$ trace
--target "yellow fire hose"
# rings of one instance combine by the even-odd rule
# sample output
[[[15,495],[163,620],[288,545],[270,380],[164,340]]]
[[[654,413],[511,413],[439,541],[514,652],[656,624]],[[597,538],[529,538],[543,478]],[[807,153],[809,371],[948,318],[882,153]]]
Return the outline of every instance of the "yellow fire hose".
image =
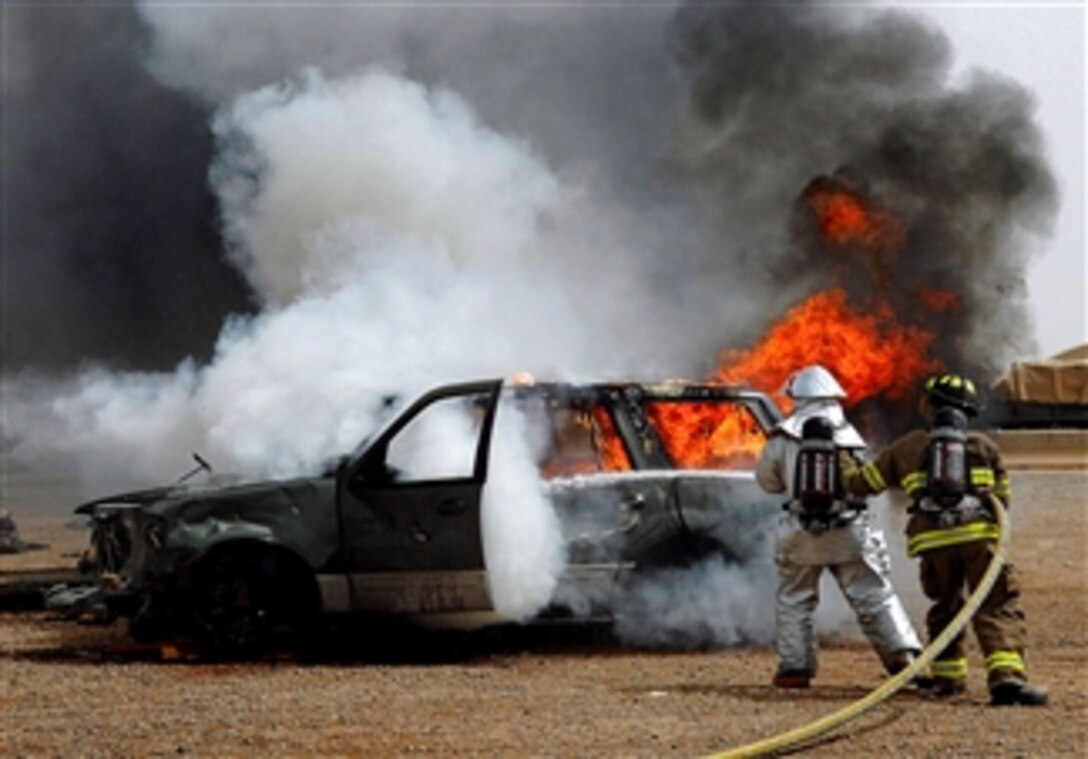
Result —
[[[708,759],[735,759],[741,757],[759,757],[800,745],[834,729],[859,716],[888,698],[929,667],[933,660],[966,625],[989,594],[1003,565],[1008,543],[1007,514],[998,499],[990,496],[999,530],[998,544],[986,572],[964,606],[951,622],[929,645],[910,666],[890,678],[863,698],[840,710],[799,728],[756,742],[711,755]]]

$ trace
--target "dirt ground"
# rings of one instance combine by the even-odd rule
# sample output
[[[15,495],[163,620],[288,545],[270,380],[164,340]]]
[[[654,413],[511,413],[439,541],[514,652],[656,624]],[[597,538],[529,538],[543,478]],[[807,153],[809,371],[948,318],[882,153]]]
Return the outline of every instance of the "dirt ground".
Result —
[[[776,660],[770,648],[687,651],[632,650],[596,628],[508,631],[469,638],[406,638],[364,658],[344,657],[234,665],[163,661],[160,652],[126,646],[124,625],[91,626],[53,619],[45,612],[1,612],[0,617],[0,752],[5,756],[236,756],[367,755],[687,757],[714,754],[798,727],[848,706],[882,682],[879,663],[864,642],[824,642],[819,675],[810,691],[779,692],[768,685]],[[953,702],[935,702],[904,691],[802,750],[810,756],[974,756],[1039,757],[1084,756],[1088,750],[1088,582],[1086,513],[1088,470],[1015,471],[1012,560],[1021,570],[1031,639],[1028,661],[1033,681],[1051,692],[1051,705],[1042,709],[989,707],[979,653],[972,648],[969,694]],[[57,517],[20,513],[7,497],[25,539],[47,547],[21,554],[0,556],[0,572],[72,564],[86,537]],[[47,500],[46,484],[23,484],[4,493]],[[920,629],[925,601],[908,587],[903,594]]]

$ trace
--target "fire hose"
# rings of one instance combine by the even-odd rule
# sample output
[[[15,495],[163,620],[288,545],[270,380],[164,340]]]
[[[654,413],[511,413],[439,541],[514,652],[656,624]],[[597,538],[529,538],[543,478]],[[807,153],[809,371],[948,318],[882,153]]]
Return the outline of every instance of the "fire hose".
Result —
[[[987,570],[961,610],[938,636],[934,638],[912,664],[887,680],[864,697],[842,709],[806,725],[769,738],[711,755],[708,759],[733,759],[764,756],[806,743],[856,718],[881,703],[923,672],[946,647],[955,636],[959,635],[989,594],[1003,566],[1008,543],[1008,526],[1006,512],[998,499],[990,495],[989,499],[999,528],[998,544]]]

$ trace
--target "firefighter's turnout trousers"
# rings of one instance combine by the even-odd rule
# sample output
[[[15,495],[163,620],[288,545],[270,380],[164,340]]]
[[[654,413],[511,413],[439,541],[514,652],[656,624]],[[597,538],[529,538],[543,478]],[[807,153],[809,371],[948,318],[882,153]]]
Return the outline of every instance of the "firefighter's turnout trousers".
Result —
[[[780,517],[776,553],[779,576],[776,610],[776,643],[780,670],[804,670],[815,676],[817,669],[817,649],[813,615],[819,601],[819,580],[825,568],[834,577],[855,614],[859,625],[890,673],[899,666],[904,652],[918,653],[922,648],[907,614],[895,593],[889,578],[890,562],[883,533],[873,524],[871,514],[862,510],[850,523],[816,534],[804,530],[795,516],[785,513]]]
[[[965,587],[972,593],[985,573],[996,551],[996,525],[986,518],[946,528],[941,527],[933,515],[917,512],[907,525],[908,551],[920,558],[920,583],[923,591],[933,603],[927,614],[926,622],[930,641],[939,635],[966,603]],[[973,618],[972,625],[985,659],[990,687],[1009,678],[1027,680],[1023,655],[1027,637],[1025,617],[1019,605],[1020,587],[1015,567],[1005,564],[991,591]],[[964,647],[965,634],[961,632],[937,657],[931,669],[934,678],[962,682],[967,678],[968,664]]]

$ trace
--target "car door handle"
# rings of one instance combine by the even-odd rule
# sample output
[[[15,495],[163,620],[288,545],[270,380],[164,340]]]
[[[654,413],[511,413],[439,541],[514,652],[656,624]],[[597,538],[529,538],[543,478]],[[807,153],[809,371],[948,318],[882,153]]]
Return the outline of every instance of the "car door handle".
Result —
[[[440,501],[437,506],[437,512],[442,515],[452,516],[463,513],[466,509],[465,500],[458,498],[451,498]]]

